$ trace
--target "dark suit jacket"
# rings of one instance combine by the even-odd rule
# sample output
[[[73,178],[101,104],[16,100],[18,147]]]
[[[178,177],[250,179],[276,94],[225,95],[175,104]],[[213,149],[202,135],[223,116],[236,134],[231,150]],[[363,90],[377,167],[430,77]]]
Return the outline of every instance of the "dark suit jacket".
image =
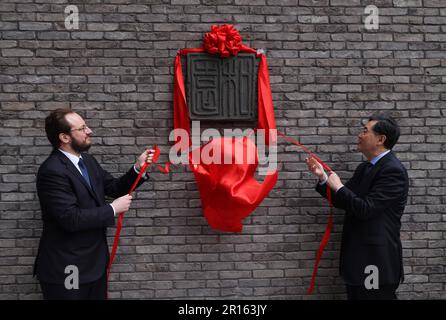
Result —
[[[115,220],[112,207],[105,202],[105,195],[114,198],[122,196],[128,193],[137,176],[133,167],[119,179],[115,178],[101,167],[93,156],[85,153],[81,155],[88,170],[92,187],[90,188],[80,173],[70,160],[60,151],[54,150],[40,167],[37,176],[37,190],[42,212],[43,229],[34,268],[34,273],[40,281],[50,283],[63,284],[68,274],[63,273],[68,265],[75,265],[79,271],[79,284],[88,283],[99,279],[105,272],[109,259],[109,252],[106,237],[106,227],[114,226]]]
[[[370,274],[365,274],[365,269],[369,264],[378,267],[380,285],[389,284],[397,284],[404,279],[402,256],[402,247],[400,238],[401,218],[406,204],[408,193],[408,176],[405,168],[391,151],[376,163],[368,173],[364,174],[367,165],[366,161],[362,163],[356,169],[352,178],[340,189],[333,196],[333,205],[346,211],[343,228],[340,258],[340,273],[348,285],[364,285],[365,278]],[[317,184],[316,189],[321,195],[326,196],[326,186]]]

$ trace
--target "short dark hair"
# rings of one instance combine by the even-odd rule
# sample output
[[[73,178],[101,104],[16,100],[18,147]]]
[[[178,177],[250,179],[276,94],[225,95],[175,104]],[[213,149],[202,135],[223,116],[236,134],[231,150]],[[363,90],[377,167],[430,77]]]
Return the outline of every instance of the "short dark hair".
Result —
[[[373,131],[377,134],[385,135],[386,139],[384,143],[385,148],[392,149],[397,142],[399,138],[400,134],[400,129],[397,123],[394,118],[389,115],[385,113],[380,113],[372,115],[369,119],[369,121],[378,121],[373,127]]]
[[[45,129],[47,137],[54,149],[56,149],[60,147],[61,142],[59,138],[59,133],[70,133],[71,127],[65,117],[67,114],[74,113],[72,110],[65,108],[60,108],[53,111],[46,117],[45,122]]]

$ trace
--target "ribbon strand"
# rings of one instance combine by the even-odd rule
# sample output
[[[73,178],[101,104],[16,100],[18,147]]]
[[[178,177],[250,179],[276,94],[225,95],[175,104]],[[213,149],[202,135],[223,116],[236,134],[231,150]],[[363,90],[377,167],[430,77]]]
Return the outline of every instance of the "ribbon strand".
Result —
[[[329,215],[328,220],[324,234],[319,246],[316,256],[316,260],[313,269],[311,282],[306,294],[312,294],[315,286],[315,282],[318,268],[321,259],[326,246],[328,244],[333,226],[333,211],[332,194],[330,188],[327,183],[327,200],[329,204]],[[117,226],[114,238],[113,245],[107,272],[107,282],[108,284],[110,271],[118,248],[124,213],[119,213]],[[278,131],[277,134],[287,141],[299,147],[318,161],[324,168],[330,172],[332,172],[331,168],[325,164],[322,160],[295,139],[289,137]],[[129,194],[131,194],[135,189],[142,176],[145,172],[149,164],[145,163],[141,169],[139,174],[131,188]],[[170,172],[171,161],[168,161],[164,167],[157,164],[156,166],[160,172],[166,174]],[[161,151],[154,145],[155,155],[152,163],[156,164]]]
[[[317,252],[316,259],[313,269],[312,277],[311,281],[310,286],[307,291],[307,294],[312,294],[314,289],[317,272],[320,261],[326,246],[328,244],[333,226],[333,210],[332,195],[330,187],[327,182],[326,186],[327,200],[329,204],[329,215],[328,220],[325,231]],[[277,132],[279,136],[280,136],[289,142],[296,145],[313,157],[327,170],[330,172],[334,172],[324,162],[307,148],[296,140],[291,138],[280,132]]]
[[[107,270],[107,289],[108,287],[109,277],[112,265],[118,248],[120,235],[122,227],[122,224],[125,212],[121,212],[118,217],[118,221],[115,233],[114,238],[111,255],[110,254],[110,259]],[[140,180],[145,173],[149,165],[146,161],[141,168],[139,173],[132,186],[128,194],[131,195],[136,188]],[[157,163],[160,153],[159,148],[155,145],[153,148],[155,151],[153,158],[152,163]],[[107,291],[107,299],[108,297],[108,289]],[[167,166],[166,164],[166,168],[168,168]]]
[[[206,35],[203,48],[195,48],[179,50],[175,61],[175,67],[173,101],[174,125],[174,129],[183,129],[187,131],[190,138],[190,130],[189,119],[181,61],[181,57],[193,52],[208,52],[214,54],[219,53],[221,57],[226,57],[230,55],[234,55],[240,52],[249,53],[255,53],[260,60],[258,76],[258,125],[257,129],[264,129],[267,131],[266,138],[266,145],[276,142],[270,140],[269,130],[276,129],[267,62],[265,56],[257,51],[242,44],[238,32],[231,25],[227,25],[220,28],[213,26],[212,32]],[[308,290],[308,295],[313,292],[318,266],[324,250],[329,240],[333,224],[332,217],[332,208],[333,208],[331,191],[327,183],[327,199],[330,206],[330,212],[325,232],[320,244],[317,254],[310,286]],[[107,284],[111,268],[117,251],[124,213],[120,213],[114,239],[112,251],[107,273]],[[333,172],[327,165],[304,146],[297,141],[279,132],[277,133],[289,142],[298,146],[317,160],[328,172]],[[147,167],[147,165],[144,165],[129,193],[133,192]],[[262,200],[275,184],[275,180],[270,182],[269,186],[264,186]],[[164,173],[169,173],[169,167],[171,163],[169,160],[164,167],[157,165],[157,168]],[[157,151],[157,156],[159,156],[159,149],[155,147]],[[157,157],[153,159],[155,160],[151,163],[156,163]],[[189,139],[189,147],[192,145]],[[179,137],[174,138],[177,142]],[[272,137],[276,140],[276,135]],[[276,178],[277,180],[277,172],[275,172]]]

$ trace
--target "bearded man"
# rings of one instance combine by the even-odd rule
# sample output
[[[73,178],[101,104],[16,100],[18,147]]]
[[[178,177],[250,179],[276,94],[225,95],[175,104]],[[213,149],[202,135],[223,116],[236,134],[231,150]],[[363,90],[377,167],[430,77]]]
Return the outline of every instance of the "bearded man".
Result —
[[[40,283],[44,299],[73,300],[106,299],[106,271],[109,260],[109,252],[106,236],[106,228],[114,226],[116,215],[129,209],[132,199],[128,193],[145,162],[151,163],[154,151],[147,149],[138,157],[134,166],[125,174],[119,178],[115,178],[100,166],[96,159],[87,153],[92,144],[91,137],[93,133],[80,115],[69,109],[56,109],[45,120],[45,129],[48,139],[53,147],[53,151],[40,167],[38,171],[36,185],[42,213],[43,229],[34,268],[34,272]],[[112,203],[108,204],[105,199],[105,195],[115,199]],[[147,176],[142,177],[140,184],[147,180]]]

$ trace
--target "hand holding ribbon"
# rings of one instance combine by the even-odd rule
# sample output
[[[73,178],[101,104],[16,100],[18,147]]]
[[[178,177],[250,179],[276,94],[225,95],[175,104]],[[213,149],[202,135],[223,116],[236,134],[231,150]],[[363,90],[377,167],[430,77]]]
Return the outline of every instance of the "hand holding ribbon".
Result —
[[[140,165],[139,171],[140,171],[136,179],[129,192],[129,196],[134,191],[140,180],[142,176],[145,172],[149,165],[157,162],[160,154],[159,148],[155,145],[152,149],[147,149],[142,153],[138,159],[137,164],[134,166]],[[108,281],[110,272],[116,253],[118,247],[120,234],[122,227],[122,223],[125,212],[120,212],[118,218],[118,222],[114,238],[113,245],[107,272],[107,283]]]
[[[306,161],[309,171],[313,173],[313,175],[317,176],[318,177],[320,181],[325,181],[323,180],[328,179],[328,177],[323,167],[314,157],[309,157],[311,158],[307,158]]]
[[[156,151],[155,149],[149,149],[147,148],[138,158],[135,164],[136,169],[141,172],[141,168],[145,165],[144,164],[150,165],[153,161],[154,156]]]

